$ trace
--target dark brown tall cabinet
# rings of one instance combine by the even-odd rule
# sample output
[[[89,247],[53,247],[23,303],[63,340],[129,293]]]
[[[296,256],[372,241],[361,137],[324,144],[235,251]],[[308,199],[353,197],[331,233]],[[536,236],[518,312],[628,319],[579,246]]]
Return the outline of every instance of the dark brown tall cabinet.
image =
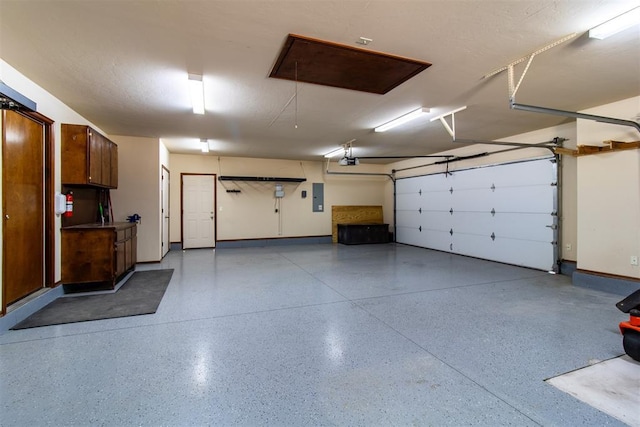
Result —
[[[63,217],[61,254],[62,262],[62,281],[65,285],[88,284],[102,284],[112,288],[123,275],[135,268],[137,244],[137,228],[135,223],[109,222],[108,210],[110,201],[109,190],[118,187],[118,156],[117,145],[90,127],[84,125],[62,124],[61,159],[62,193],[74,192],[74,211],[72,217]],[[100,212],[107,218],[107,222],[100,221]]]

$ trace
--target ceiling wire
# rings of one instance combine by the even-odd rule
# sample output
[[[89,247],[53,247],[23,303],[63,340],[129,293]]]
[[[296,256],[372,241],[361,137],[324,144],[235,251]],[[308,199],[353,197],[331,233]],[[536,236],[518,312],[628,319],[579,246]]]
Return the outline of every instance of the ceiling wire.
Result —
[[[295,128],[297,128],[297,100],[298,94],[304,86],[298,84],[297,75],[297,61],[296,63],[295,74],[295,78],[296,84],[294,94],[292,94],[285,104],[274,118],[269,123],[268,127],[271,127],[281,116],[291,103],[295,100]],[[300,90],[297,89],[300,87]]]
[[[282,114],[295,98],[296,98],[297,94],[294,93],[288,100],[277,115],[273,119],[269,124],[268,128],[269,127],[270,127],[279,119]]]

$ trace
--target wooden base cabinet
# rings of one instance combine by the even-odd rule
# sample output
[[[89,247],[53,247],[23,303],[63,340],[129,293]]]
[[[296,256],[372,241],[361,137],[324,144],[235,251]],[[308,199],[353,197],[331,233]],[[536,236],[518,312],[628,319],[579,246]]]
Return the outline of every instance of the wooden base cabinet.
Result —
[[[88,283],[102,283],[109,286],[113,289],[118,280],[126,273],[134,269],[136,262],[137,240],[137,229],[135,223],[112,223],[104,225],[96,224],[86,224],[62,228],[62,281],[64,285]]]

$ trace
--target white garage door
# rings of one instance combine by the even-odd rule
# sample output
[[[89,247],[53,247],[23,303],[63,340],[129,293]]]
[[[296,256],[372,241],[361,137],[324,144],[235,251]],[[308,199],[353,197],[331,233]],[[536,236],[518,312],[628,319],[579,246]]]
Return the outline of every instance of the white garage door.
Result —
[[[450,174],[437,174],[398,179],[396,183],[396,242],[549,271],[554,269],[556,263],[557,219],[557,172],[555,158],[542,159],[457,171]]]

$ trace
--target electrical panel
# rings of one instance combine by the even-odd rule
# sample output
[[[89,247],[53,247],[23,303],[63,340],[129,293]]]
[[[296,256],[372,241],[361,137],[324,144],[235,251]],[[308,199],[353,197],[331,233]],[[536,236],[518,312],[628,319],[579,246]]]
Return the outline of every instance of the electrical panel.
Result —
[[[313,212],[324,212],[324,183],[312,183],[313,207]]]

